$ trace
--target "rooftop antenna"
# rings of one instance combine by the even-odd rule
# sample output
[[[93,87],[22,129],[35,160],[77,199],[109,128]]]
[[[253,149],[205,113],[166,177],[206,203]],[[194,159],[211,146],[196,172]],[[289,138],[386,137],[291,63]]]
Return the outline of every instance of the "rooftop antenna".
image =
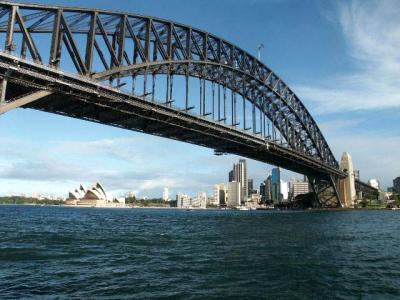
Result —
[[[261,43],[258,47],[258,60],[261,61],[261,50],[265,48],[264,46],[265,45]]]

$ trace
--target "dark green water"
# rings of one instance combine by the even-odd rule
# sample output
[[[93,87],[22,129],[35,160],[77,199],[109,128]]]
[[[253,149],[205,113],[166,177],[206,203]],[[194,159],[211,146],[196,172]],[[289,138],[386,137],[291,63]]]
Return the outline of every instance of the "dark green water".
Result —
[[[18,298],[57,299],[63,298],[118,299],[125,298],[220,299],[400,299],[400,211],[287,212],[233,211],[190,211],[135,209],[82,209],[53,207],[0,206],[0,299]]]

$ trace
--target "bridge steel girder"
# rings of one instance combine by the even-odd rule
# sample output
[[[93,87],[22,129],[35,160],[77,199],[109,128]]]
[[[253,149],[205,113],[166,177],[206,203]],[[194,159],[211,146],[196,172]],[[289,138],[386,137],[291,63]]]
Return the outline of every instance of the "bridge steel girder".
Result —
[[[0,53],[0,74],[7,83],[7,96],[19,97],[18,89],[22,87],[28,93],[24,101],[14,102],[14,106],[22,106],[120,127],[168,137],[179,140],[181,135],[186,137],[184,141],[217,149],[233,149],[229,152],[284,167],[307,175],[317,183],[330,182],[335,187],[333,177],[344,177],[333,154],[315,121],[298,97],[271,69],[239,47],[210,33],[172,21],[138,15],[103,10],[16,3],[0,1],[0,34],[5,35],[5,51]],[[186,106],[183,111],[173,107],[173,90],[174,76],[183,76],[186,81]],[[190,113],[188,77],[200,79],[200,117]],[[212,83],[213,114],[214,110],[214,84],[217,84],[218,121],[209,121],[206,117],[206,81]],[[165,103],[155,102],[156,83],[156,75],[167,76]],[[265,119],[269,120],[278,131],[286,146],[280,145],[265,134]],[[236,94],[243,98],[243,130],[238,130]],[[252,106],[252,134],[247,132],[245,102]],[[167,132],[147,132],[153,124],[165,124],[173,128]],[[226,115],[226,88],[230,91],[235,108]],[[135,92],[136,76],[143,76],[143,95],[139,97]],[[51,43],[49,48],[38,46],[38,34],[48,36]],[[123,91],[121,81],[131,77],[132,94]],[[36,99],[28,94],[43,89],[47,94]],[[106,80],[112,85],[116,79],[118,89],[104,86],[101,82]],[[260,115],[260,137],[257,133],[256,108]],[[75,68],[71,74],[62,69],[70,62]],[[147,77],[152,75],[152,91],[147,91]],[[80,106],[91,114],[81,114],[76,111]],[[232,121],[232,126],[225,125],[228,116]],[[221,140],[225,140],[229,147],[223,147]],[[17,34],[23,38],[18,43]],[[264,133],[261,128],[264,117]],[[222,104],[224,115],[220,115]],[[149,94],[153,101],[147,101]],[[113,112],[111,118],[107,114]]]
[[[52,94],[54,92],[44,90],[40,90],[38,91],[34,91],[30,93],[28,93],[18,97],[17,99],[12,99],[6,102],[1,103],[0,106],[0,114],[3,114],[11,110],[28,104],[48,96]]]

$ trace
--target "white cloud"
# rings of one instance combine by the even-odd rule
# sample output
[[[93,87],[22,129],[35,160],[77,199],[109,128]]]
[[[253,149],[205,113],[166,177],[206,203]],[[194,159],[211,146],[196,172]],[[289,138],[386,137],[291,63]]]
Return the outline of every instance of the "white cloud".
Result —
[[[172,192],[196,193],[198,191],[210,191],[215,182],[225,181],[227,171],[236,157],[232,156],[224,157],[214,157],[211,150],[183,143],[142,134],[138,134],[128,138],[113,138],[88,141],[54,141],[43,144],[32,141],[1,139],[2,146],[0,150],[0,190],[8,193],[33,192],[47,193],[42,188],[47,185],[47,192],[65,196],[69,190],[82,183],[88,186],[97,181],[101,182],[109,191],[135,191],[143,195],[160,196],[163,187],[169,187]]]
[[[363,1],[356,0],[352,1],[343,1],[339,6],[339,23],[348,45],[349,53],[353,59],[356,68],[352,73],[338,76],[315,85],[305,85],[293,86],[300,98],[308,102],[313,111],[320,114],[336,112],[363,110],[386,109],[395,107],[400,108],[400,12],[400,2],[395,0],[383,0]]]

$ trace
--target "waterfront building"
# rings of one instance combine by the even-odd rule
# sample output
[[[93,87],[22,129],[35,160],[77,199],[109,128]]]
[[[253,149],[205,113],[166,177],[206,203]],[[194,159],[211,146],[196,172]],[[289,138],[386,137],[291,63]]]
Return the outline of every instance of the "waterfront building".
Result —
[[[344,152],[341,159],[340,168],[343,172],[347,173],[347,177],[343,180],[342,179],[340,185],[341,183],[340,189],[342,192],[342,198],[344,201],[344,206],[347,207],[354,207],[354,202],[356,198],[355,181],[352,159],[349,153],[345,152]]]
[[[125,206],[125,200],[123,201],[118,199],[114,199],[109,194],[105,192],[105,190],[100,183],[96,183],[91,189],[86,190],[82,185],[77,189],[69,193],[68,199],[66,200],[66,204],[69,205],[85,206],[94,207],[102,207],[121,206]]]
[[[167,187],[166,186],[163,190],[163,195],[162,197],[163,201],[168,201],[170,200],[169,195],[169,191]]]
[[[71,192],[69,192],[68,200],[75,200],[77,201],[83,198],[85,198],[84,197],[86,193],[86,189],[82,186],[84,185],[80,185],[79,188],[78,188]]]
[[[226,204],[227,193],[227,189],[226,185],[221,183],[222,184],[218,184],[214,185],[213,192],[213,202],[211,203],[210,204],[218,206],[225,206]]]
[[[240,182],[233,181],[228,183],[228,197],[227,206],[232,207],[240,206],[241,204],[241,198],[242,200],[241,194],[242,190]]]
[[[241,192],[240,194],[241,196],[240,200],[242,204],[246,201],[249,194],[248,186],[247,171],[247,164],[245,159],[240,159],[238,163],[233,165],[233,169],[229,174],[229,182],[233,182],[234,181],[239,183],[240,184]]]
[[[176,196],[177,206],[179,208],[191,208],[192,206],[192,198],[189,196],[185,194],[179,194]]]
[[[394,179],[393,182],[393,191],[396,193],[400,193],[400,177],[398,177]]]
[[[370,179],[368,182],[368,184],[372,187],[377,189],[380,190],[380,184],[378,180],[376,179]]]
[[[207,204],[208,198],[207,193],[205,192],[199,192],[197,196],[197,198],[193,199],[191,204],[193,208],[201,208],[205,209]]]

